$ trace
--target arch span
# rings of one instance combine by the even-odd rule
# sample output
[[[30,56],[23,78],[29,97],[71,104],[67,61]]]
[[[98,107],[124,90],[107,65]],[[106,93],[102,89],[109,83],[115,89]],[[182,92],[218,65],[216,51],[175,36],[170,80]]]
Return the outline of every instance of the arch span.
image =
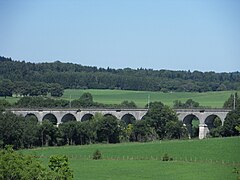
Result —
[[[200,119],[196,116],[198,115],[193,114],[190,114],[186,115],[183,119],[183,124],[187,124],[192,123],[192,120],[198,119],[198,120]]]
[[[102,116],[107,117],[109,116],[111,117],[118,118],[116,116],[110,113],[107,113]]]
[[[89,113],[86,114],[85,113],[81,119],[81,121],[87,121],[92,119],[93,118],[93,114]]]
[[[55,125],[57,125],[57,119],[55,115],[51,113],[46,114],[43,118],[42,121],[48,120],[54,124]]]
[[[77,121],[76,117],[74,115],[70,113],[66,114],[62,117],[61,122],[63,123],[71,121]]]
[[[223,123],[220,118],[220,117],[215,114],[213,114],[208,116],[207,116],[204,122],[207,126],[208,130],[213,129],[211,128],[215,128],[222,125]]]
[[[187,128],[188,132],[188,134],[189,138],[196,137],[199,135],[199,126],[200,122],[199,118],[196,115],[192,114],[188,114],[190,115],[186,115],[183,119],[183,123],[186,128]]]
[[[38,120],[37,116],[33,113],[28,113],[27,115],[26,113],[25,119],[28,120],[30,119],[37,123],[38,121]]]
[[[135,119],[134,115],[128,113],[128,114],[123,115],[121,119],[123,121],[127,124],[132,124],[136,121],[136,117]]]

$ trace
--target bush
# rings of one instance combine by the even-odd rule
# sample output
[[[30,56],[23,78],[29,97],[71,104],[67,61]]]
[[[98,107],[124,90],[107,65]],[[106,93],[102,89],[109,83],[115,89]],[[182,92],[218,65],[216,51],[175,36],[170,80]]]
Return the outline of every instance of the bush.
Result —
[[[162,158],[162,161],[173,161],[173,159],[174,158],[170,157],[166,152]]]
[[[13,150],[11,146],[6,146],[4,149],[0,150],[0,179],[10,180],[14,179],[18,180],[25,179],[43,179],[48,180],[53,179],[57,179],[57,174],[44,167],[37,159],[31,156],[24,155]]]
[[[63,156],[59,155],[54,155],[50,157],[49,163],[49,167],[54,173],[55,171],[55,173],[57,177],[56,179],[65,180],[69,180],[73,179],[73,173],[69,166],[68,159],[68,157],[64,155]]]
[[[98,149],[93,153],[93,158],[94,160],[98,160],[101,159],[102,154],[101,153]]]
[[[222,133],[223,129],[222,131],[222,126],[215,128],[213,128],[211,129],[209,133],[210,133],[211,137],[221,137],[223,132]]]
[[[234,167],[233,172],[233,173],[237,175],[237,180],[240,180],[240,177],[239,173],[240,175],[240,170],[238,168]]]

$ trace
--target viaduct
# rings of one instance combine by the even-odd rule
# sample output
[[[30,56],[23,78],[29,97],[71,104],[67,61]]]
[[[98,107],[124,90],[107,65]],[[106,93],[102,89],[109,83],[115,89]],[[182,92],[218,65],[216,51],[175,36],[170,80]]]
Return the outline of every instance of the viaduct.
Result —
[[[37,120],[41,122],[47,119],[51,120],[55,125],[65,122],[73,120],[78,121],[84,121],[88,120],[98,113],[100,113],[105,116],[110,115],[115,117],[126,122],[130,122],[131,119],[140,120],[147,114],[148,109],[10,109],[8,110],[18,115],[27,116],[36,116]],[[178,119],[183,122],[186,126],[191,125],[192,127],[192,119],[199,119],[199,139],[204,139],[212,126],[213,128],[213,122],[216,117],[220,118],[222,125],[223,125],[227,113],[232,110],[226,109],[174,109],[178,116]]]

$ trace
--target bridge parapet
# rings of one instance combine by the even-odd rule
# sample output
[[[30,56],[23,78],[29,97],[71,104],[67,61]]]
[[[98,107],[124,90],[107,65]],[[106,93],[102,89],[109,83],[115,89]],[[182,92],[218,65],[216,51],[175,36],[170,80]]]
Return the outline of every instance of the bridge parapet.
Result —
[[[202,113],[207,112],[229,112],[233,110],[231,109],[216,108],[209,108],[211,109],[203,108],[198,108],[194,109],[196,108],[192,108],[190,109],[174,109],[174,111],[179,112],[198,112]]]
[[[131,109],[123,108],[7,108],[6,111],[75,111],[79,112],[84,111],[114,111],[118,112],[123,111],[148,111],[148,109],[142,108]]]

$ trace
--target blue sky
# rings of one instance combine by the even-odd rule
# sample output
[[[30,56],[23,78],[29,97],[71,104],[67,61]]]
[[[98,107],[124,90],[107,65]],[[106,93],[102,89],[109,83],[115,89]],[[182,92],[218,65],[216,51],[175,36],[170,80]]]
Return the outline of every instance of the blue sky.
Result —
[[[240,71],[240,0],[0,0],[0,56],[11,57],[16,60],[23,60],[33,62],[52,62],[58,60],[65,62],[71,62],[85,65],[101,67],[122,68],[128,67],[133,68],[142,68],[181,70],[192,70],[225,72]]]

